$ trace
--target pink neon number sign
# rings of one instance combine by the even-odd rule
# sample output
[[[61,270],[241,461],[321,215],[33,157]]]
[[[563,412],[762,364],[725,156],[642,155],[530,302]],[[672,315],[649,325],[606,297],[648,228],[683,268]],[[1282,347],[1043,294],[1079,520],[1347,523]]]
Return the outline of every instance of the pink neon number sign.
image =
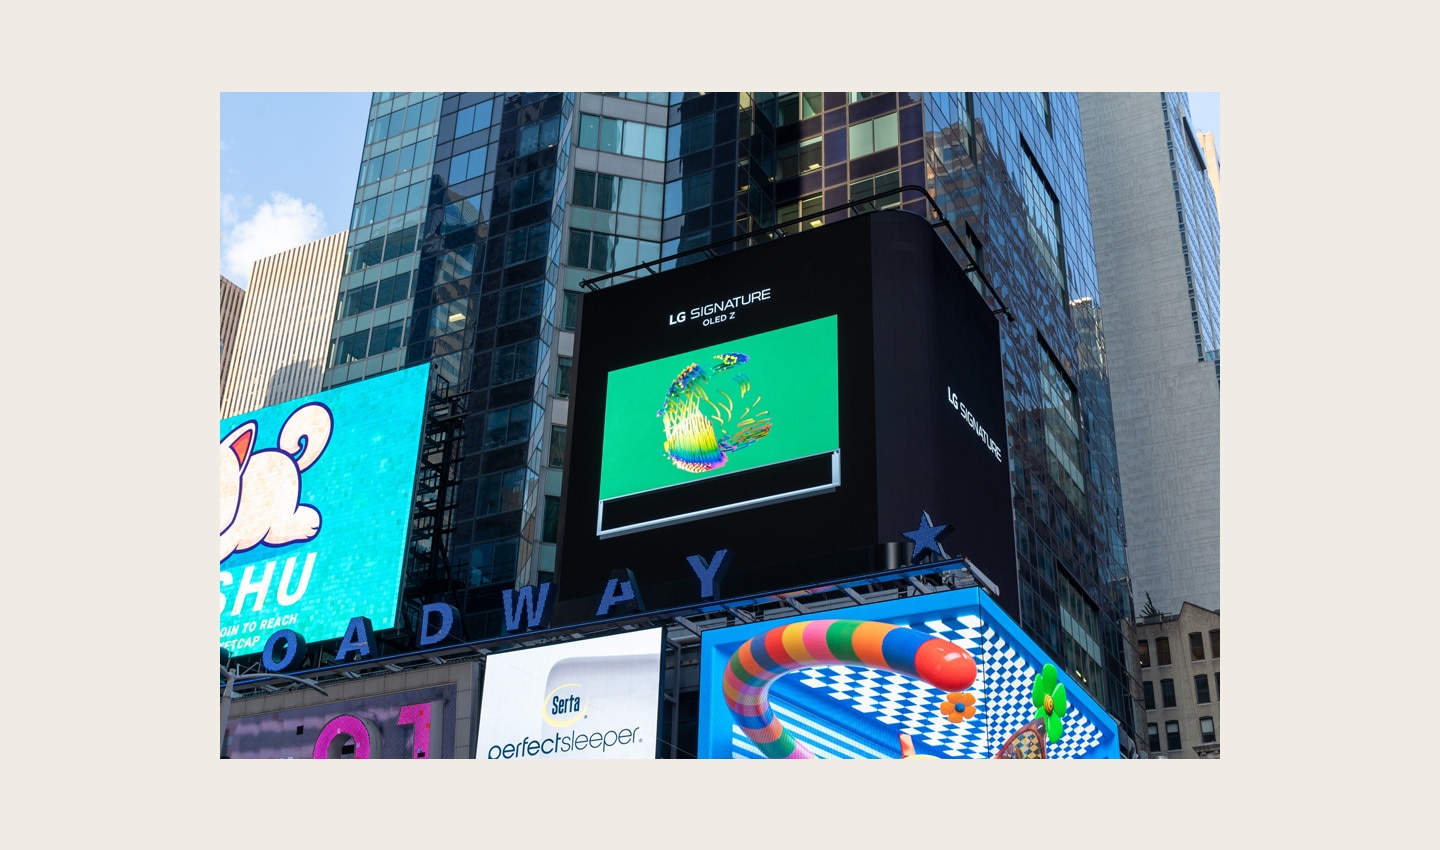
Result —
[[[425,759],[430,757],[431,725],[433,713],[432,704],[428,702],[403,706],[400,710],[398,720],[399,725],[413,725],[412,744],[412,759]]]
[[[335,740],[343,735],[348,736],[354,740],[355,744],[354,758],[359,759],[369,759],[371,755],[371,736],[367,723],[351,715],[339,715],[329,721],[321,731],[314,747],[313,754],[314,759],[338,758],[341,748],[341,742]]]

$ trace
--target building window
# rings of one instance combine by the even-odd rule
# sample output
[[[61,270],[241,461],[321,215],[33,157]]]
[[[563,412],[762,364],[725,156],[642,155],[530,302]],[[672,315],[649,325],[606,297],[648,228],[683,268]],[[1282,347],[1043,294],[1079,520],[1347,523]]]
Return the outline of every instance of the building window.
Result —
[[[822,136],[815,137],[781,147],[778,152],[778,170],[777,179],[782,179],[811,171],[819,168],[823,165],[822,144]]]
[[[450,186],[484,175],[488,158],[488,145],[470,151],[453,156],[450,161],[448,179]]]
[[[540,150],[554,147],[559,142],[559,129],[561,119],[559,115],[527,124],[518,129],[516,155],[523,156],[534,153]]]
[[[1143,639],[1138,641],[1137,649],[1138,651],[1139,664],[1141,668],[1146,668],[1150,666],[1149,641]]]
[[[467,308],[467,299],[463,298],[433,306],[431,310],[430,320],[427,331],[427,337],[434,337],[457,332],[462,330],[466,327],[467,319],[465,312]]]
[[[472,273],[475,247],[473,244],[459,249],[441,254],[436,263],[435,282],[437,286],[467,277]]]
[[[613,175],[577,170],[572,191],[572,205],[576,206],[659,219],[663,214],[663,184],[632,178],[625,178]]]
[[[1027,231],[1034,256],[1055,292],[1063,301],[1067,300],[1063,258],[1063,241],[1061,235],[1059,202],[1028,147],[1021,143],[1026,156],[1021,158],[1021,182],[1025,200]]]
[[[1061,624],[1061,643],[1066,669],[1084,685],[1098,688],[1103,680],[1103,652],[1095,636],[1101,634],[1099,616],[1096,608],[1085,599],[1079,588],[1061,573],[1056,584],[1062,611]]]
[[[1040,386],[1044,411],[1045,438],[1050,474],[1081,515],[1088,515],[1077,403],[1074,389],[1049,351],[1045,347],[1040,376]],[[1168,643],[1166,652],[1159,664],[1168,663]]]
[[[572,361],[571,357],[561,356],[558,359],[555,395],[561,398],[568,398],[570,394],[570,373]]]
[[[554,180],[555,174],[552,169],[539,173],[533,173],[522,175],[513,181],[510,188],[511,210],[518,210],[537,203],[550,200],[553,196]]]
[[[1220,658],[1220,630],[1216,629],[1209,632],[1211,649],[1211,658]]]
[[[1213,716],[1204,716],[1199,719],[1200,730],[1202,743],[1214,743],[1216,740]]]
[[[532,226],[512,231],[506,236],[504,266],[510,266],[545,256],[549,246],[550,226],[549,221],[542,221]]]
[[[1197,632],[1189,634],[1191,657],[1191,661],[1201,661],[1205,659],[1203,637],[1201,633]]]
[[[442,219],[439,226],[439,233],[444,234],[476,227],[481,217],[481,206],[488,202],[484,192],[465,199],[448,204],[443,208]]]
[[[1218,670],[1215,674],[1215,700],[1218,702],[1220,699],[1220,673]]]
[[[481,103],[461,110],[457,113],[454,134],[454,138],[458,139],[471,133],[487,128],[491,124],[494,100],[488,100]]]
[[[561,322],[560,329],[564,331],[574,331],[577,325],[579,292],[571,290],[566,290],[563,295]]]
[[[900,172],[896,170],[852,183],[849,188],[850,201],[872,199],[872,206],[859,208],[863,210],[874,209],[892,209],[901,206],[901,197],[897,190],[900,185]]]
[[[1156,710],[1156,703],[1153,682],[1149,681],[1143,682],[1144,700],[1145,710],[1152,711]]]
[[[405,320],[402,319],[374,328],[371,335],[368,352],[372,356],[399,348],[403,343]]]
[[[470,571],[471,575],[469,585],[474,586],[510,582],[514,581],[518,552],[518,539],[513,537],[477,545],[472,548]]]
[[[1166,729],[1166,749],[1170,751],[1181,750],[1181,742],[1178,721],[1167,721],[1165,725]]]
[[[533,405],[527,402],[511,407],[493,411],[489,414],[483,448],[490,449],[524,440],[529,434],[529,425]]]
[[[1158,724],[1154,723],[1149,723],[1147,727],[1148,740],[1149,748],[1152,753],[1160,751],[1160,742]]]
[[[535,374],[538,349],[538,340],[533,339],[496,349],[493,362],[491,384],[499,385],[529,378]]]
[[[1160,666],[1166,666],[1172,664],[1168,641],[1168,637],[1157,637],[1155,643],[1157,658],[1157,664]]]
[[[666,128],[636,122],[581,113],[579,125],[579,147],[589,149],[660,161],[664,161],[666,157]]]
[[[407,271],[379,281],[375,306],[379,308],[404,300],[409,297],[411,272]]]
[[[551,436],[549,466],[556,468],[563,468],[565,459],[566,439],[566,427],[561,425],[552,425]]]
[[[504,324],[536,315],[541,311],[544,295],[544,281],[504,289],[499,298],[497,324]]]
[[[1040,118],[1043,125],[1047,131],[1051,130],[1050,92],[1028,92],[1029,100]]]
[[[478,482],[477,516],[488,516],[521,508],[526,469],[516,469],[484,476]]]
[[[899,142],[898,127],[898,112],[892,112],[869,121],[865,121],[850,125],[848,132],[848,155],[851,159],[897,146]]]
[[[780,206],[777,210],[777,223],[784,224],[798,221],[797,230],[801,231],[821,226],[822,220],[815,216],[823,207],[822,195],[818,193],[803,198],[796,202]]]
[[[556,543],[558,535],[558,520],[560,509],[560,498],[553,496],[546,496],[545,500],[542,531],[542,543]]]
[[[1162,700],[1162,706],[1165,708],[1173,708],[1177,706],[1174,685],[1174,679],[1160,679]]]
[[[364,359],[367,355],[369,329],[341,337],[334,342],[330,362],[331,368]]]
[[[775,123],[779,125],[789,124],[801,119],[812,117],[819,114],[823,111],[823,92],[788,92],[780,95],[777,101],[777,115]]]
[[[1194,681],[1197,704],[1205,704],[1211,701],[1207,674],[1202,674],[1194,677]]]

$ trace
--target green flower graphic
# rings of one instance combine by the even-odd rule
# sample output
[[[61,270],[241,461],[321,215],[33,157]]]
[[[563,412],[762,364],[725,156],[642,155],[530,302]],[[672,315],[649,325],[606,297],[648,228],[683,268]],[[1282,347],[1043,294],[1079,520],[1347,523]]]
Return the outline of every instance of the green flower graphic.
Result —
[[[1057,670],[1052,664],[1046,663],[1040,675],[1035,680],[1032,693],[1032,700],[1036,708],[1035,719],[1043,721],[1047,732],[1049,742],[1053,743],[1059,740],[1063,733],[1062,719],[1067,709],[1067,705],[1064,685],[1057,682]]]

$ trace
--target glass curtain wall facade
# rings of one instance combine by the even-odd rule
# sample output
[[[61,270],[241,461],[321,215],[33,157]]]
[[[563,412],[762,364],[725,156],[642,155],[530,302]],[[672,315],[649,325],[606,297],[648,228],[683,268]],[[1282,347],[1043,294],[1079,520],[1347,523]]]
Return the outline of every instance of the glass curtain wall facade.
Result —
[[[580,282],[618,271],[602,287],[708,256],[704,251],[674,259],[675,253],[711,246],[717,254],[875,209],[901,208],[935,220],[919,186],[928,192],[1015,318],[1000,321],[1022,626],[1055,658],[1072,658],[1089,691],[1133,734],[1139,695],[1119,629],[1129,612],[1119,492],[1077,101],[1071,93],[764,92],[376,94],[358,190],[350,259],[337,315],[335,346],[368,325],[367,344],[349,343],[332,358],[327,387],[424,361],[434,363],[435,399],[427,428],[404,608],[412,619],[422,602],[449,601],[461,610],[469,639],[499,633],[501,589],[548,579],[553,563],[553,522],[565,453],[566,391],[550,377],[569,365]],[[408,162],[404,210],[396,206],[401,169]],[[402,322],[403,347],[387,348],[394,322]],[[871,202],[852,210],[822,211],[860,200]],[[381,195],[389,196],[388,218],[380,219]],[[424,184],[423,204],[409,190]],[[396,152],[393,176],[384,157]]]

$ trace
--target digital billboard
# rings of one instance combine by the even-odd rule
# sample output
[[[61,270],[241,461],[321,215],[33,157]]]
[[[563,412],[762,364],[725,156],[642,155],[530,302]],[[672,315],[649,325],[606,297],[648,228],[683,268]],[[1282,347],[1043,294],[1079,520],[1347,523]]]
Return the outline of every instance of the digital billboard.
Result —
[[[597,535],[603,537],[729,512],[831,489],[839,485],[838,378],[836,364],[836,318],[831,316],[759,334],[744,336],[609,372],[607,381]]]
[[[353,617],[368,617],[376,630],[394,626],[422,424],[429,365],[408,369],[225,419],[220,422],[220,646],[235,656],[261,651],[272,632],[289,628],[309,642],[341,637]]]
[[[1119,758],[1117,723],[1051,659],[979,588],[970,588],[702,632],[698,757],[718,759],[887,759],[910,758],[963,759],[1018,758],[1080,759]]]
[[[457,684],[437,686],[231,718],[227,725],[225,757],[236,759],[423,759],[456,757]]]
[[[999,325],[989,306],[923,217],[887,210],[842,221],[582,295],[577,329],[557,549],[555,623],[572,624],[604,618],[618,570],[649,611],[804,587],[897,566],[923,512],[950,529],[947,554],[967,557],[997,584],[1004,605],[1018,605]]]
[[[489,655],[485,663],[476,757],[489,760],[538,759],[650,759],[656,757],[664,629],[656,628]]]

